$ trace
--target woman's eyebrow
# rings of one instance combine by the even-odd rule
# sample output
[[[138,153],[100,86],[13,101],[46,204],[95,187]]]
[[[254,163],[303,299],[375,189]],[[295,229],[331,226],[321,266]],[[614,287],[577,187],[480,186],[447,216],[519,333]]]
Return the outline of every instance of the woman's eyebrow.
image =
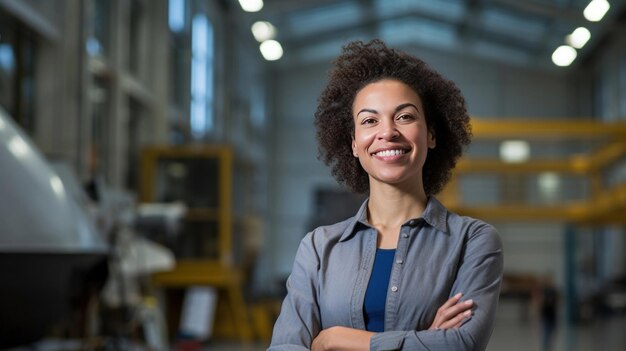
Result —
[[[421,112],[420,111],[416,105],[412,103],[405,103],[398,105],[395,110],[395,112],[397,112],[407,107],[412,107],[419,112]]]
[[[360,113],[365,112],[369,112],[374,114],[378,114],[378,111],[373,109],[363,108],[365,109],[361,109],[356,115],[358,116]]]
[[[404,103],[399,105],[395,108],[395,112],[397,112],[407,107],[412,107],[419,112],[421,112],[420,111],[416,105],[412,103]],[[367,112],[375,114],[378,114],[378,111],[374,109],[364,108],[365,109],[361,109],[356,115],[358,116],[358,115],[363,112]]]

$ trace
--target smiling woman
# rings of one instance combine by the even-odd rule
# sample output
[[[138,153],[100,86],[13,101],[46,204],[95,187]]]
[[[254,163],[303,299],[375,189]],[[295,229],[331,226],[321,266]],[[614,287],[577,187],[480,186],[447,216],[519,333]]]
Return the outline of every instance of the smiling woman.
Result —
[[[484,350],[492,332],[502,275],[503,259],[500,238],[493,227],[477,219],[459,216],[447,210],[434,196],[442,189],[471,135],[464,99],[455,85],[432,70],[422,60],[386,47],[380,40],[367,43],[357,42],[348,44],[336,61],[327,86],[322,93],[315,118],[321,158],[330,166],[336,179],[356,192],[367,192],[369,197],[354,216],[342,222],[317,228],[302,240],[287,285],[288,293],[275,326],[270,350]]]
[[[410,87],[400,81],[385,79],[370,84],[359,91],[353,104],[355,130],[352,145],[354,156],[358,158],[362,167],[370,177],[370,188],[381,183],[388,183],[415,189],[423,189],[422,177],[415,172],[421,172],[429,148],[435,148],[435,140],[433,132],[429,131],[424,117],[421,99]]]

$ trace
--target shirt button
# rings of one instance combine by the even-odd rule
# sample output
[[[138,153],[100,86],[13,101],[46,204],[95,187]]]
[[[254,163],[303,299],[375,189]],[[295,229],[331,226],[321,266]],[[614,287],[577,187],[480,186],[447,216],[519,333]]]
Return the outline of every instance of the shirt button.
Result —
[[[405,232],[402,236],[404,237],[402,238],[407,238],[410,236],[406,233]]]
[[[413,219],[409,221],[408,224],[408,225],[413,227],[417,226],[418,222],[416,219]]]
[[[401,259],[397,259],[396,262],[398,264],[402,264],[403,262],[403,260]]]
[[[391,289],[392,292],[396,292],[398,290],[397,286],[392,286]]]

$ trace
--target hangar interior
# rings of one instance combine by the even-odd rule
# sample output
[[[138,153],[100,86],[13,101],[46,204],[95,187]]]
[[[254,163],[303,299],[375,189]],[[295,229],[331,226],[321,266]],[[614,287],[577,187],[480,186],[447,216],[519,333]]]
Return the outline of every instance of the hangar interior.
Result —
[[[453,172],[453,178],[438,197],[452,211],[489,221],[499,230],[505,251],[505,270],[498,315],[489,350],[542,349],[536,291],[548,283],[557,293],[558,320],[552,350],[624,350],[626,344],[626,87],[626,2],[622,0],[298,0],[0,0],[0,193],[7,197],[0,204],[0,257],[3,285],[0,295],[0,348],[34,350],[149,349],[263,350],[267,347],[299,242],[312,228],[351,217],[364,199],[341,189],[319,157],[312,118],[332,60],[347,41],[379,38],[394,47],[416,55],[460,87],[472,118],[473,142]],[[601,7],[600,15],[588,12],[592,2]]]

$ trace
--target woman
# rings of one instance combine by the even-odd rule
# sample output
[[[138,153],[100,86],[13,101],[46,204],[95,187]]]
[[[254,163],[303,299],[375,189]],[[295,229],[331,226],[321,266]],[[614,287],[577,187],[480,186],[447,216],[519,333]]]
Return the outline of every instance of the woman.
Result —
[[[368,43],[356,42],[348,44],[336,61],[328,83],[320,98],[315,118],[321,158],[330,166],[336,179],[356,192],[368,192],[369,196],[354,217],[333,225],[316,228],[302,240],[287,285],[288,293],[275,326],[270,350],[484,350],[492,331],[501,281],[503,261],[500,239],[492,226],[478,220],[451,213],[433,197],[445,185],[458,158],[470,141],[471,132],[464,100],[456,86],[432,70],[422,60],[388,48],[379,39]]]

